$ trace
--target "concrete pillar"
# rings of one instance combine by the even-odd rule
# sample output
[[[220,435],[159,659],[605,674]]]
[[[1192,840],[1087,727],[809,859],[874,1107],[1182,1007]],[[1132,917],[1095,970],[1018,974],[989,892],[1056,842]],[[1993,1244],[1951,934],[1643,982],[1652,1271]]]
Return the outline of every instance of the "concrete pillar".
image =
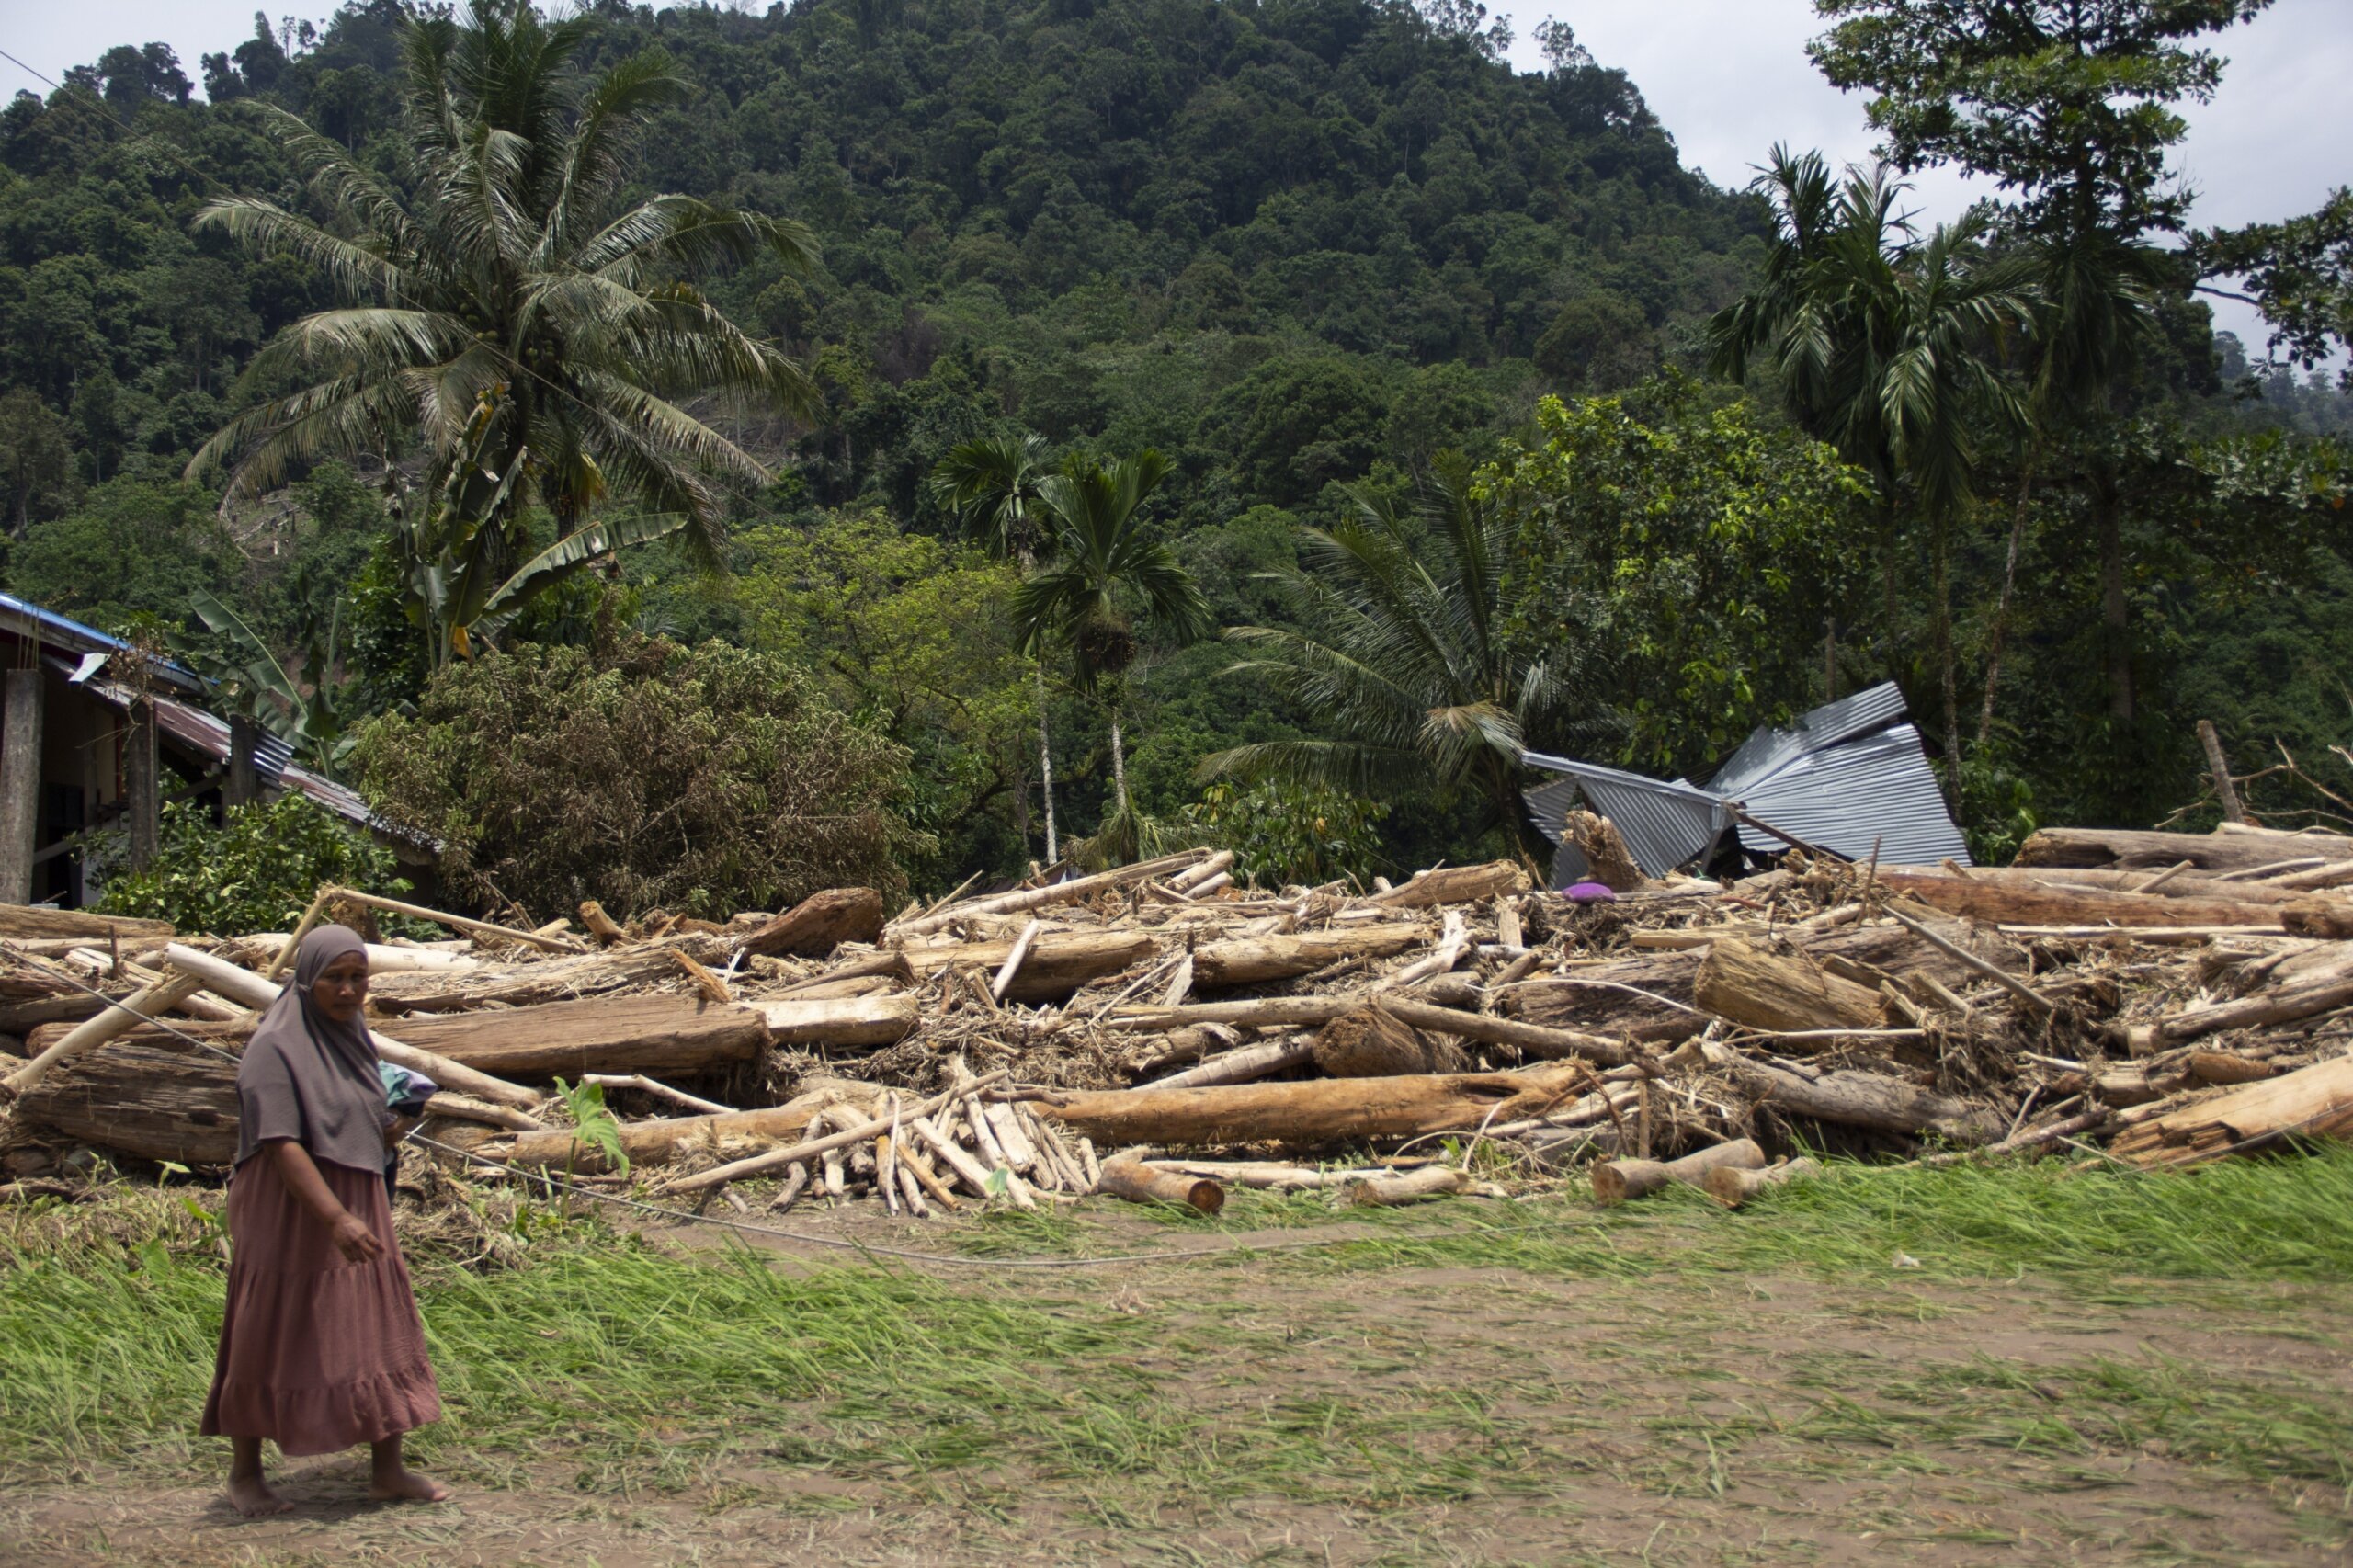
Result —
[[[158,848],[160,824],[159,763],[156,725],[152,699],[143,698],[135,699],[130,707],[124,765],[125,801],[129,835],[129,867],[133,871],[144,870],[152,864]]]
[[[249,716],[236,715],[229,721],[230,758],[223,803],[230,809],[253,803],[258,799],[258,783],[255,762],[255,752],[257,737],[256,723]]]
[[[0,718],[0,902],[21,903],[30,902],[42,782],[43,672],[37,668],[7,670],[5,678],[5,716]]]

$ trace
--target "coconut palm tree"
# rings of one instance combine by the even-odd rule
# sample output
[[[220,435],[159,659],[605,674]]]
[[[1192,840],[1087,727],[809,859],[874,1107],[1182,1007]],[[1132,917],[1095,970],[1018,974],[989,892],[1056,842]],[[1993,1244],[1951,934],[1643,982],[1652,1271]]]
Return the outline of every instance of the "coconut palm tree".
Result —
[[[1034,570],[1038,551],[1046,540],[1040,484],[1053,472],[1047,442],[1036,434],[980,437],[953,447],[935,467],[932,481],[935,496],[993,556],[1016,563],[1025,575]],[[1047,695],[1041,649],[1033,656],[1033,685],[1038,715],[1046,863],[1059,860]]]
[[[1301,609],[1302,628],[1230,628],[1226,637],[1255,651],[1228,670],[1265,682],[1328,722],[1329,738],[1259,743],[1218,753],[1202,764],[1204,776],[1272,777],[1349,790],[1426,789],[1472,794],[1495,824],[1524,837],[1518,791],[1524,736],[1558,720],[1569,706],[1579,660],[1571,652],[1536,658],[1506,634],[1501,585],[1514,537],[1505,515],[1472,497],[1468,470],[1453,466],[1432,474],[1410,499],[1353,486],[1351,514],[1327,529],[1305,528],[1302,567],[1282,574]]]
[[[1026,652],[1039,656],[1051,642],[1072,648],[1076,685],[1102,699],[1108,712],[1115,801],[1112,814],[1091,843],[1095,858],[1115,860],[1133,858],[1140,834],[1126,780],[1122,723],[1126,677],[1137,652],[1135,620],[1139,618],[1179,642],[1208,634],[1215,621],[1208,602],[1170,548],[1145,533],[1142,509],[1172,470],[1160,452],[1150,450],[1109,463],[1074,458],[1036,482],[1036,517],[1044,534],[1040,564],[1014,594],[1015,627]]]
[[[547,24],[527,0],[473,0],[463,25],[445,17],[413,19],[404,31],[409,177],[398,189],[295,117],[262,105],[253,111],[290,157],[327,217],[317,222],[256,197],[226,197],[206,206],[197,221],[253,248],[296,255],[329,278],[343,302],[290,324],[254,359],[248,386],[292,386],[229,422],[195,457],[190,472],[225,465],[233,491],[266,491],[316,457],[423,449],[433,464],[426,493],[440,493],[459,462],[475,463],[493,482],[478,488],[495,510],[480,521],[514,556],[524,537],[511,520],[535,500],[569,536],[612,494],[631,494],[653,512],[684,514],[705,551],[718,544],[722,479],[765,480],[767,466],[682,405],[687,398],[721,392],[787,411],[813,405],[809,380],[778,351],[748,336],[685,279],[700,268],[767,250],[798,269],[813,258],[813,240],[801,224],[666,194],[617,210],[634,139],[649,114],[685,87],[660,51],[642,51],[587,78],[572,67],[595,24],[585,16]]]

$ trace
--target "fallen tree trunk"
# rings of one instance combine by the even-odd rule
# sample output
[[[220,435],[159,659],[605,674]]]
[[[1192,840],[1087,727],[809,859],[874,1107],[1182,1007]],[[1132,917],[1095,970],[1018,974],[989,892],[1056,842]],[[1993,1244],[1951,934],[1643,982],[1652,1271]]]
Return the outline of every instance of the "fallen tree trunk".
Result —
[[[1782,957],[1734,938],[1714,942],[1698,971],[1694,988],[1695,1004],[1707,1011],[1754,1028],[1779,1032],[1869,1028],[1884,1022],[1882,1004],[1877,993],[1828,973],[1806,960]]]
[[[686,1149],[699,1144],[716,1151],[734,1142],[770,1142],[801,1135],[824,1108],[805,1096],[784,1106],[722,1114],[627,1121],[620,1124],[620,1142],[632,1166],[661,1166],[674,1162]],[[579,1141],[572,1129],[558,1129],[518,1136],[501,1157],[517,1165],[599,1174],[611,1169],[601,1148]]]
[[[1854,1071],[1827,1072],[1813,1076],[1745,1058],[1726,1047],[1702,1042],[1706,1062],[1726,1072],[1745,1090],[1761,1102],[1789,1114],[1846,1125],[1908,1133],[1932,1131],[1959,1142],[1982,1143],[1999,1136],[2005,1126],[1992,1112],[1882,1074]]]
[[[137,1158],[194,1165],[222,1165],[234,1160],[238,1139],[237,1064],[168,1035],[151,1034],[142,1039],[117,1040],[62,1065],[30,1088],[16,1108],[19,1119],[85,1142]]]
[[[1342,1184],[1342,1199],[1351,1207],[1380,1207],[1401,1206],[1432,1198],[1456,1195],[1472,1187],[1473,1180],[1467,1171],[1443,1165],[1433,1165],[1411,1172],[1360,1176]]]
[[[58,909],[43,905],[0,903],[0,938],[93,940],[103,943],[110,937],[146,944],[169,939],[176,933],[169,922],[92,914],[85,911]]]
[[[2306,984],[2264,992],[2234,1001],[2188,1010],[2127,1031],[2128,1042],[2136,1053],[2157,1050],[2226,1030],[2257,1028],[2295,1021],[2353,1005],[2353,975],[2339,973]]]
[[[202,987],[200,980],[183,974],[176,974],[145,986],[122,1002],[75,1025],[42,1045],[28,1044],[36,1052],[32,1059],[0,1081],[0,1104],[25,1093],[59,1064],[129,1032],[147,1019],[164,1013]],[[36,1032],[37,1037],[46,1033],[49,1027]]]
[[[2110,1155],[2144,1167],[2193,1164],[2274,1143],[2284,1138],[2353,1137],[2353,1057],[2344,1057],[2242,1086],[2120,1131],[2108,1146]]]
[[[1671,1185],[1704,1186],[1710,1172],[1728,1168],[1757,1170],[1767,1164],[1763,1151],[1753,1140],[1740,1139],[1711,1146],[1670,1162],[1634,1159],[1600,1162],[1592,1168],[1592,1184],[1596,1200],[1606,1205],[1619,1204]]]
[[[1222,989],[1292,978],[1348,959],[1388,957],[1426,942],[1429,929],[1419,923],[1381,923],[1300,934],[1244,938],[1204,944],[1193,952],[1195,987],[1202,989]]]
[[[2115,829],[2043,828],[2031,835],[2021,846],[2014,863],[2027,867],[2143,868],[2154,870],[2188,859],[2195,869],[2211,872],[2248,870],[2292,859],[2318,857],[2330,861],[2353,860],[2353,837],[2318,834],[2279,835],[2238,833],[2201,835]]]
[[[399,1014],[457,1012],[495,1005],[518,1007],[574,999],[675,977],[678,972],[674,952],[701,938],[669,938],[628,949],[531,961],[508,967],[485,965],[472,971],[393,973],[370,980],[370,1006]]]
[[[666,1077],[756,1059],[767,1044],[768,1031],[761,1013],[746,1006],[712,1005],[676,995],[643,994],[404,1020],[402,1042],[481,1071],[509,1076],[579,1075],[590,1072],[643,1073]]]
[[[922,1017],[917,999],[909,995],[883,994],[829,998],[791,998],[751,1004],[765,1018],[773,1043],[780,1047],[818,1045],[837,1048],[879,1048],[896,1043],[915,1032]]]
[[[2284,905],[2304,895],[2297,890],[2267,881],[2226,881],[2211,874],[2181,872],[2154,882],[2150,870],[2134,869],[2012,866],[1970,868],[1968,881],[2032,891],[2134,892],[2174,899],[2218,898],[2233,902]],[[1933,867],[1893,867],[1881,869],[1881,877],[1905,876],[1938,877],[1941,873]]]
[[[1212,1145],[1266,1142],[1307,1146],[1476,1130],[1485,1120],[1507,1121],[1539,1115],[1587,1081],[1584,1070],[1574,1067],[1550,1067],[1512,1074],[1428,1075],[1233,1085],[1185,1089],[1065,1092],[1035,1103],[1037,1112],[1097,1142]]]
[[[813,893],[790,910],[774,917],[743,940],[743,950],[756,954],[825,957],[845,942],[873,943],[881,937],[885,912],[881,892],[871,888],[836,888]]]
[[[1425,908],[1444,904],[1473,903],[1501,895],[1529,892],[1531,885],[1525,870],[1514,860],[1498,860],[1480,865],[1441,868],[1418,873],[1404,885],[1373,895],[1365,902],[1391,909]]]
[[[1106,931],[1040,935],[1006,991],[1006,1001],[1032,1002],[1064,999],[1088,982],[1116,973],[1158,954],[1158,943],[1143,932]],[[926,978],[949,968],[996,971],[1003,966],[1013,949],[1013,941],[904,949],[904,955],[919,978]]]
[[[1881,871],[1879,881],[1888,889],[1947,913],[1994,924],[2063,926],[2108,924],[2120,926],[2268,926],[2280,922],[2282,904],[2235,898],[2176,896],[2168,892],[2080,892],[1969,878]]]
[[[1140,1086],[1157,1090],[1246,1082],[1267,1077],[1313,1060],[1316,1051],[1310,1037],[1294,1037],[1242,1047],[1209,1059],[1195,1066]]]

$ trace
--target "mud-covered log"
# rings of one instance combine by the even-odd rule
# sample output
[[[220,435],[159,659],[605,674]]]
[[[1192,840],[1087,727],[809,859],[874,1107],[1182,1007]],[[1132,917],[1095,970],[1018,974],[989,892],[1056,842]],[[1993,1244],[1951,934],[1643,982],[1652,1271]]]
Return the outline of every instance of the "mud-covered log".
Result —
[[[1063,1092],[1035,1105],[1039,1113],[1096,1142],[1120,1144],[1214,1145],[1266,1142],[1302,1147],[1475,1130],[1491,1116],[1499,1123],[1540,1115],[1589,1080],[1582,1067],[1558,1065],[1517,1073],[1408,1076],[1228,1085],[1191,1089]]]
[[[1779,1032],[1869,1028],[1883,1022],[1882,1006],[1877,993],[1831,974],[1807,960],[1782,956],[1733,938],[1713,943],[1699,970],[1694,988],[1694,1003],[1705,1010],[1753,1028]]]
[[[813,894],[756,929],[741,944],[747,952],[770,956],[788,955],[824,958],[845,942],[871,943],[880,939],[886,915],[881,892],[867,887],[828,889]]]
[[[1357,1078],[1412,1074],[1457,1074],[1469,1071],[1472,1063],[1466,1052],[1452,1041],[1423,1034],[1385,1006],[1376,1005],[1358,1008],[1329,1022],[1315,1035],[1312,1054],[1317,1069],[1331,1078]]]
[[[1430,930],[1421,923],[1381,923],[1299,934],[1242,938],[1203,944],[1193,952],[1195,988],[1215,990],[1293,978],[1348,959],[1388,957],[1424,943]]]

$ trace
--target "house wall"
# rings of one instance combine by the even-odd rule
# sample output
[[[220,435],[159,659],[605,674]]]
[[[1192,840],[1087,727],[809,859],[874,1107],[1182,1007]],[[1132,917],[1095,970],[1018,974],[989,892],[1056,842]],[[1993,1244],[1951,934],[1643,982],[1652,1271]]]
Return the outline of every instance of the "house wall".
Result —
[[[41,795],[36,837],[37,852],[91,824],[122,799],[123,715],[43,664]],[[68,851],[36,862],[31,896],[37,901],[53,900],[69,907],[83,903],[78,857]],[[18,667],[29,653],[20,638],[0,632],[0,667]]]

